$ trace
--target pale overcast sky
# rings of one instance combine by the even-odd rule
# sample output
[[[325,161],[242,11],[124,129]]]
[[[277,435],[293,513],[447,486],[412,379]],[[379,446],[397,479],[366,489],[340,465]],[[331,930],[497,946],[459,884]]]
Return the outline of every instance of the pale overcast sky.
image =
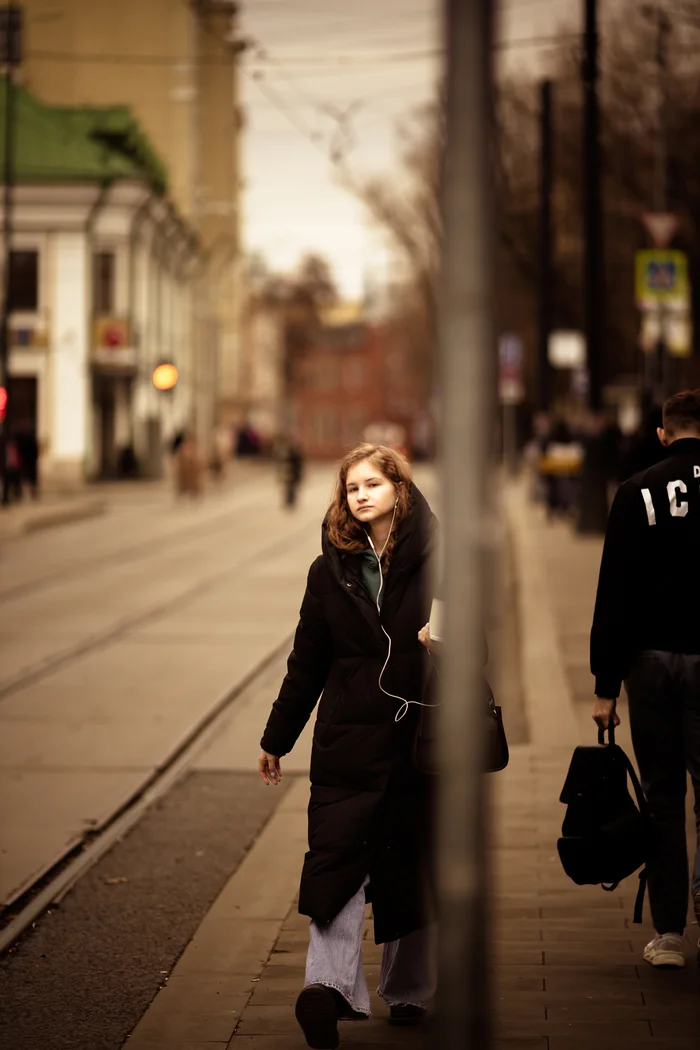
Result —
[[[324,107],[341,112],[355,104],[353,164],[360,171],[392,172],[396,153],[394,127],[402,115],[432,98],[439,68],[439,3],[431,0],[245,0],[242,16],[242,34],[259,42],[267,57],[257,57],[253,50],[244,61],[242,88],[248,123],[243,145],[244,193],[244,235],[247,249],[261,251],[276,270],[290,270],[305,250],[319,251],[331,260],[344,295],[356,297],[361,292],[365,272],[381,278],[386,267],[380,238],[368,223],[361,205],[336,183],[328,149],[337,125]],[[505,45],[522,38],[553,35],[562,23],[580,19],[584,0],[503,0],[497,36]],[[512,59],[533,62],[535,53],[546,59],[548,47],[510,48],[505,52]]]

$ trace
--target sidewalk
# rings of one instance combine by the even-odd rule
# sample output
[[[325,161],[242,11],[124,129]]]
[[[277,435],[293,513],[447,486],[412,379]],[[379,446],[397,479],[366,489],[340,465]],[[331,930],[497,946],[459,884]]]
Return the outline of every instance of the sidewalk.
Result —
[[[555,849],[565,808],[558,801],[573,745],[591,739],[591,679],[586,676],[588,624],[600,550],[600,541],[576,538],[564,525],[548,526],[516,489],[508,493],[507,512],[518,572],[522,675],[530,732],[529,742],[513,745],[509,769],[493,777],[493,998],[496,1033],[493,1050],[629,1050],[647,1047],[663,1050],[697,1050],[700,1025],[700,998],[694,956],[695,929],[689,933],[688,966],[684,972],[657,972],[642,961],[641,950],[652,934],[647,915],[644,927],[633,927],[632,912],[637,883],[633,877],[612,895],[596,887],[577,888],[563,874]],[[299,1050],[306,1046],[293,1018],[293,1005],[303,980],[307,921],[296,914],[295,899],[305,843],[309,733],[284,766],[287,776],[298,774],[266,829],[226,887],[125,1047],[132,1050]],[[343,1047],[433,1046],[429,1032],[393,1029],[386,1025],[386,1007],[374,1000],[372,1019],[340,1028]],[[208,768],[244,768],[267,697],[241,714],[208,760]],[[365,962],[370,988],[376,987],[379,952],[368,935]],[[630,749],[624,725],[620,743]]]
[[[73,495],[46,495],[36,502],[26,497],[22,502],[12,505],[8,508],[0,508],[0,543],[41,529],[83,520],[103,514],[107,508],[107,500],[101,495],[95,494],[89,489]]]
[[[164,478],[90,483],[73,492],[45,491],[36,502],[26,495],[22,501],[13,504],[8,508],[0,507],[0,543],[44,529],[96,517],[109,511],[111,503],[158,498],[172,499],[171,465],[168,461]],[[205,490],[217,493],[224,492],[231,486],[261,474],[270,468],[266,462],[231,460],[227,467],[227,473],[223,481],[216,483],[207,475],[205,479]]]

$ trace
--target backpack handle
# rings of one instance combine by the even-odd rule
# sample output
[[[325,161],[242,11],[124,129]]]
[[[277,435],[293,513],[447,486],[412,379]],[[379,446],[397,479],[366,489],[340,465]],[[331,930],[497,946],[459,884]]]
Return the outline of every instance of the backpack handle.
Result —
[[[598,728],[598,741],[599,745],[605,745],[605,733],[608,732],[609,744],[611,745],[615,745],[615,733],[614,718],[611,714],[608,724],[607,729],[600,726]]]
[[[643,816],[648,817],[648,805],[638,778],[634,769],[626,753],[621,749],[619,749],[621,758],[631,781],[636,798],[638,807]],[[605,745],[605,734],[607,731],[609,745],[615,746],[615,728],[612,716],[608,724],[607,728],[598,727],[598,741],[599,745]]]

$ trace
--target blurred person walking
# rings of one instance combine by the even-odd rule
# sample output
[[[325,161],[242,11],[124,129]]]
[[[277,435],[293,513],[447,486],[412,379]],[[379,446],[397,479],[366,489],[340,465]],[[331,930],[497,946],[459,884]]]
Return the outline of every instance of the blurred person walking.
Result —
[[[279,463],[280,477],[283,493],[283,504],[286,509],[293,509],[296,505],[299,487],[303,478],[304,462],[302,450],[294,437],[282,438],[277,451],[277,456]]]
[[[292,750],[322,692],[312,746],[309,843],[301,878],[299,911],[311,918],[305,985],[296,1002],[296,1016],[310,1046],[321,1050],[338,1046],[337,1021],[367,1017],[371,1008],[360,954],[366,901],[373,903],[375,942],[384,946],[378,994],[390,1005],[390,1024],[411,1025],[421,1022],[435,990],[429,881],[430,839],[430,778],[413,763],[413,746],[428,670],[428,657],[417,636],[427,622],[432,600],[429,564],[437,523],[425,499],[412,481],[407,460],[389,447],[366,444],[347,454],[340,467],[335,495],[322,525],[322,554],[311,566],[288,670],[262,738],[258,771],[266,784],[280,783],[280,758]]]
[[[582,447],[575,437],[568,423],[563,418],[554,422],[551,432],[544,438],[539,468],[545,486],[547,513],[550,520],[558,516],[567,516],[574,510],[576,495],[576,482],[580,469],[582,457]]]
[[[659,441],[657,434],[659,428],[663,427],[663,415],[661,406],[653,406],[647,412],[642,422],[629,442],[626,450],[621,457],[621,465],[620,470],[621,480],[625,480],[663,460],[666,456],[667,450]]]
[[[215,428],[213,442],[213,453],[211,465],[212,477],[219,482],[224,480],[226,473],[227,466],[232,456],[233,448],[232,430],[227,424],[220,424]]]
[[[657,439],[668,449],[665,459],[622,483],[613,502],[603,552],[591,637],[591,670],[595,677],[596,702],[592,718],[600,725],[619,724],[616,705],[623,679],[627,690],[633,744],[652,821],[652,854],[647,864],[650,906],[656,935],[644,950],[644,959],[653,966],[682,967],[689,884],[685,823],[686,769],[694,787],[697,838],[700,845],[700,560],[697,541],[700,534],[700,390],[679,393],[666,401]],[[700,852],[697,848],[692,881],[695,916],[700,922]]]
[[[175,483],[177,496],[188,496],[194,499],[200,497],[203,491],[203,480],[204,462],[200,451],[198,442],[193,430],[188,428],[178,435],[174,452],[175,464]]]
[[[21,501],[23,495],[22,476],[22,461],[18,442],[14,435],[10,435],[6,443],[4,471],[6,480],[6,485],[10,501]]]
[[[19,429],[16,436],[16,443],[19,456],[22,481],[28,485],[32,497],[35,501],[39,496],[39,476],[38,465],[40,449],[35,430],[29,423],[25,423]]]

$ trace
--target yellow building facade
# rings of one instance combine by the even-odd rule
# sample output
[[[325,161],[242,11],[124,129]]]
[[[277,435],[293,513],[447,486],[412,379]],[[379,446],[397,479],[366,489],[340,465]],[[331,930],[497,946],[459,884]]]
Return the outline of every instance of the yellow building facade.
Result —
[[[203,252],[195,299],[194,358],[197,364],[196,385],[201,394],[195,421],[202,438],[208,443],[217,421],[236,422],[239,414],[240,192],[239,144],[242,122],[238,96],[236,2],[229,0],[24,0],[24,60],[17,79],[41,100],[57,105],[129,105],[169,171],[169,196],[199,236]]]

